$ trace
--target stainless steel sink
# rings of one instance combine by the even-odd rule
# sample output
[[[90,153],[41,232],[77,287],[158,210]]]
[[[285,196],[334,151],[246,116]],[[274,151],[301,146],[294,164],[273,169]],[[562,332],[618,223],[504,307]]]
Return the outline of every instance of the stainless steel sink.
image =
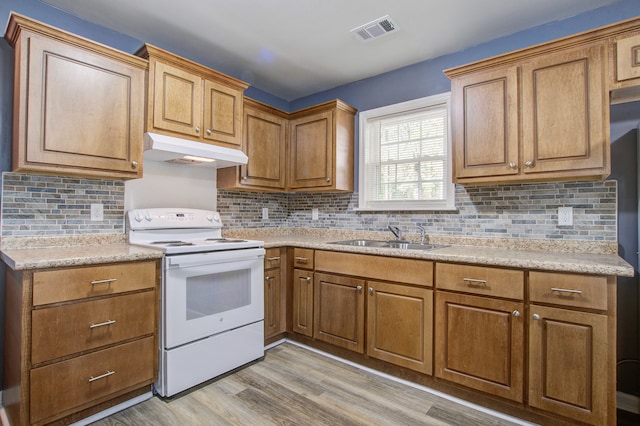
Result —
[[[385,241],[377,240],[358,239],[354,240],[350,240],[331,242],[329,244],[343,245],[363,247],[389,248],[400,249],[429,251],[445,247],[445,245],[423,244],[417,244],[406,241]]]

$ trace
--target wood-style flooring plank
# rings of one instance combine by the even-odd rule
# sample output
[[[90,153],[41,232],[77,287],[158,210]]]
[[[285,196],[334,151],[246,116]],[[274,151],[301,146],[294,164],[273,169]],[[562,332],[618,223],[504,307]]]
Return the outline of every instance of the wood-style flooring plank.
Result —
[[[274,426],[285,425],[338,425],[342,426],[369,425],[431,425],[436,426],[469,425],[480,426],[484,425],[507,426],[514,423],[490,415],[354,367],[290,343],[285,343],[268,350],[264,360],[201,386],[174,399],[164,400],[156,397],[96,422],[95,426],[105,426],[244,425]]]

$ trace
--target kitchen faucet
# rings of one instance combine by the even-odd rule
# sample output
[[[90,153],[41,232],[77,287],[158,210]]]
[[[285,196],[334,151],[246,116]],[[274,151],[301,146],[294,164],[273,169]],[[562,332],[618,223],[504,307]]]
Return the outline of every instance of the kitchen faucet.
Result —
[[[396,238],[396,240],[402,240],[402,232],[399,227],[390,225],[389,224],[388,228]]]
[[[420,234],[420,244],[423,245],[425,244],[425,233],[426,231],[424,227],[419,225],[417,225],[418,230],[419,228]]]

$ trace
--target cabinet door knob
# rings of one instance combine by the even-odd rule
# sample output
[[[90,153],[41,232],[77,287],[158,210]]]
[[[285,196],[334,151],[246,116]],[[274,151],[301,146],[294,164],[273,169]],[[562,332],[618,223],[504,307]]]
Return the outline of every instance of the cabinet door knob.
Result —
[[[305,278],[307,282],[310,282],[311,281],[311,277],[307,277]]]
[[[532,317],[535,320],[540,320],[541,317],[537,314],[533,314]]]
[[[200,127],[198,126],[195,127],[195,132],[198,133],[200,132]]]
[[[514,312],[512,313],[514,317],[519,317],[521,315],[519,311],[518,310],[514,310],[516,311],[512,311]]]
[[[533,162],[531,161],[526,161],[525,164],[526,167],[531,167],[533,166]]]
[[[361,292],[362,290],[362,286],[358,285],[356,288],[357,293],[358,292]]]
[[[511,162],[510,161],[509,166],[511,169],[515,169],[517,166],[518,165],[514,162]]]
[[[137,169],[138,163],[137,161],[136,161],[132,161],[131,163],[131,167],[135,169],[136,167]]]
[[[331,179],[330,178],[326,178],[326,182],[331,182]]]
[[[207,135],[211,135],[212,132],[211,129],[206,129],[206,131]]]
[[[368,289],[369,295],[373,295],[374,293],[373,288],[369,287]]]
[[[247,180],[249,178],[247,176],[243,176],[242,178],[243,180]]]

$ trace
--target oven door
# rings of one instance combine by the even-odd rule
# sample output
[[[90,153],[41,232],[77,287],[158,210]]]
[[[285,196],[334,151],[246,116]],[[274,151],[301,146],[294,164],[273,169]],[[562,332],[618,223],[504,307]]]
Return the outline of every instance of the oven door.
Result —
[[[164,348],[168,349],[262,320],[264,316],[263,271],[265,250],[261,248],[235,250],[167,256],[165,262],[164,288],[163,292]]]

